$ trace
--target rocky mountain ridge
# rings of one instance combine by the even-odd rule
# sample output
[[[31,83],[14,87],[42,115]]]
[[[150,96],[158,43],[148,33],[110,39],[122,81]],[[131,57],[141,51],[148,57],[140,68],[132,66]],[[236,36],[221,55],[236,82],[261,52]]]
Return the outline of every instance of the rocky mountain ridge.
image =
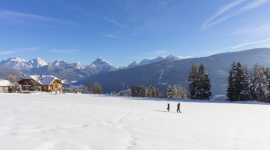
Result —
[[[179,58],[172,56],[168,56],[167,58],[159,57],[158,57],[154,59],[148,59],[142,60],[138,65],[136,62],[134,66],[130,65],[127,67],[117,68],[112,65],[105,60],[101,58],[98,58],[89,65],[83,65],[79,62],[75,63],[70,63],[66,61],[62,60],[58,60],[47,62],[41,58],[32,59],[28,61],[22,58],[14,57],[16,58],[8,58],[10,59],[0,61],[0,66],[4,67],[18,70],[25,74],[50,74],[62,79],[69,83],[72,81],[73,82],[81,79],[86,76],[89,76],[100,73],[104,73],[117,70],[124,69],[132,68],[157,62],[162,61],[168,59],[173,59],[177,60]]]

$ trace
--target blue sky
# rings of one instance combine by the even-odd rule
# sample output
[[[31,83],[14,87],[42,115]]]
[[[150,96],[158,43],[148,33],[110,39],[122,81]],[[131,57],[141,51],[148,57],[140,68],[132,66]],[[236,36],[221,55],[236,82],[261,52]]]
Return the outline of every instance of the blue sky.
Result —
[[[40,57],[47,61],[58,60],[65,60],[69,62],[80,62],[83,64],[88,65],[97,58],[100,57],[106,60],[116,67],[125,66],[134,61],[139,61],[146,58],[154,58],[158,56],[164,56],[173,55],[181,58],[209,56],[216,53],[237,51],[251,48],[262,47],[270,47],[270,0],[0,0],[0,61],[12,57],[19,57],[29,60],[33,58]]]

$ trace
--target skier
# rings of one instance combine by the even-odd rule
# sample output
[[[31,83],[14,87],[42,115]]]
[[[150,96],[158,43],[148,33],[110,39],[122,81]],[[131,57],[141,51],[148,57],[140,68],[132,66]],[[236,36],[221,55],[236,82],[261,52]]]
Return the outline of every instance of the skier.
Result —
[[[177,105],[177,112],[178,114],[178,110],[181,114],[180,107],[180,101]]]
[[[168,102],[167,106],[167,110],[169,113],[170,109],[170,104]]]

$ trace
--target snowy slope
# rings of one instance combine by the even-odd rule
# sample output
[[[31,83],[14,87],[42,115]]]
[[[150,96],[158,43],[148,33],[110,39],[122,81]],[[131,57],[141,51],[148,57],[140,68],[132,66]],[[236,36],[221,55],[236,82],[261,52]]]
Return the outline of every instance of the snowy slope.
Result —
[[[261,150],[266,150],[270,149],[269,140],[270,136],[270,112],[269,105],[263,104],[212,103],[191,101],[181,101],[181,107],[182,115],[175,112],[177,102],[170,101],[171,107],[171,112],[165,112],[167,101],[126,98],[88,95],[75,95],[71,94],[63,95],[34,94],[30,95],[16,94],[0,94],[0,150],[108,150],[125,150],[129,149],[146,150],[218,150],[252,150],[256,149]]]

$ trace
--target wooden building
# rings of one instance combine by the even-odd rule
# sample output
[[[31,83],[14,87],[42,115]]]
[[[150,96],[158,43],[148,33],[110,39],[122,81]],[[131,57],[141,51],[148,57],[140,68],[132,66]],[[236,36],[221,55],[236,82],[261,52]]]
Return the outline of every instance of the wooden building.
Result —
[[[19,85],[21,85],[21,90],[24,91],[43,91],[50,92],[55,91],[62,92],[62,81],[59,79],[51,75],[29,75],[31,76],[24,77],[19,81],[18,82]]]
[[[7,93],[11,92],[11,83],[7,80],[0,79],[0,93]]]

